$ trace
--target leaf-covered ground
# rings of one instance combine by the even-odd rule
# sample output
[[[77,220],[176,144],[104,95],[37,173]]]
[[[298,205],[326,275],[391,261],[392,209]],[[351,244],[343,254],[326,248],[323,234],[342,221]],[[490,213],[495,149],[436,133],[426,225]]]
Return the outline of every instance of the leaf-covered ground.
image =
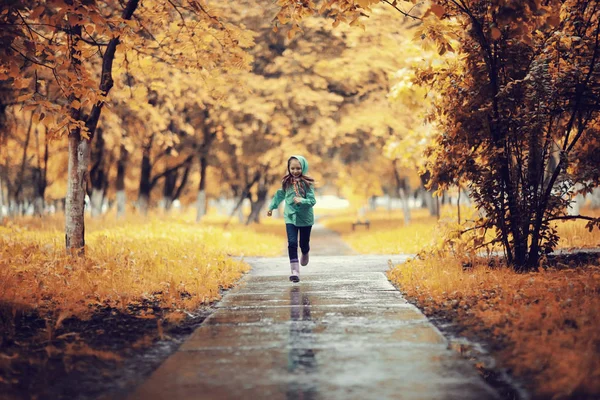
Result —
[[[493,356],[538,399],[594,399],[600,397],[600,332],[597,325],[600,320],[600,253],[579,255],[566,255],[548,259],[538,273],[518,274],[500,264],[484,262],[469,264],[457,257],[432,257],[413,260],[390,269],[388,276],[410,300],[414,302],[430,317],[436,317],[453,324],[460,334],[488,344]]]
[[[86,258],[80,259],[65,255],[61,219],[51,217],[43,219],[21,219],[0,227],[0,393],[11,398],[94,398],[100,393],[122,391],[149,372],[204,319],[213,303],[248,270],[248,265],[231,257],[247,255],[279,255],[282,248],[282,238],[269,233],[257,233],[248,228],[236,225],[226,230],[221,227],[157,218],[146,221],[134,218],[121,222],[107,219],[103,221],[88,221]]]

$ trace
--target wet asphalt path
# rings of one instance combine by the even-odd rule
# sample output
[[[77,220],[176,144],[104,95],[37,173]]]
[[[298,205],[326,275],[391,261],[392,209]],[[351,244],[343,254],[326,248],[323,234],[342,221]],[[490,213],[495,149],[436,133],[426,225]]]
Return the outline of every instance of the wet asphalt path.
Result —
[[[385,277],[389,259],[398,264],[407,256],[334,256],[326,254],[351,254],[351,250],[333,234],[317,226],[312,240],[311,263],[306,267],[301,267],[301,283],[295,284],[288,281],[289,265],[286,257],[245,259],[253,266],[252,272],[243,278],[239,285],[224,296],[217,309],[170,358],[164,362],[130,399],[370,399],[392,399],[481,400],[498,398],[494,391],[478,376],[474,368],[448,347],[446,340],[418,309],[407,302]]]

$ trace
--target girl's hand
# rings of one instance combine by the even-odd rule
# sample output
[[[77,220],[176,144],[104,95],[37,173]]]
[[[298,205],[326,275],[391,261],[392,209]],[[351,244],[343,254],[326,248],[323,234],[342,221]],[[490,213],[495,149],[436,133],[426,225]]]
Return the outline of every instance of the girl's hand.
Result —
[[[302,198],[297,196],[296,195],[293,200],[295,204],[300,204],[302,200]]]
[[[272,215],[272,210],[270,210],[267,212],[267,216],[271,217]]]

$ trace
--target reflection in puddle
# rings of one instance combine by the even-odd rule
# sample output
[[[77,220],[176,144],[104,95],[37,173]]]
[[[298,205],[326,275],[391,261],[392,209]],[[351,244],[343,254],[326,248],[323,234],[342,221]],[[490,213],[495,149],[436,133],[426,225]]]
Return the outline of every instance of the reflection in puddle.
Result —
[[[315,371],[317,367],[313,346],[315,337],[312,331],[310,301],[307,294],[302,294],[300,286],[293,286],[290,290],[290,327],[288,361],[288,371],[294,375],[288,386],[285,397],[289,400],[294,400],[317,399],[317,391]]]

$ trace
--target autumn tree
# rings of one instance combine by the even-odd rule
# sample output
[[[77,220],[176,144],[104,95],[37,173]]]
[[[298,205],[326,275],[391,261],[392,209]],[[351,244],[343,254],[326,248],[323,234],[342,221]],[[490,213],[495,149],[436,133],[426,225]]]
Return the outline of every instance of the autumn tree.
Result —
[[[590,220],[590,228],[599,221],[591,217],[565,215],[572,194],[578,185],[586,192],[598,185],[598,164],[589,158],[597,154],[598,91],[599,87],[598,58],[600,34],[600,9],[597,1],[545,1],[533,0],[522,2],[437,0],[416,16],[408,2],[386,2],[397,10],[402,18],[421,19],[420,38],[436,46],[440,54],[455,50],[459,55],[455,63],[433,65],[420,73],[416,82],[432,86],[443,96],[436,104],[438,110],[433,117],[439,127],[439,134],[429,152],[430,185],[438,185],[442,189],[466,180],[476,204],[487,215],[477,224],[480,229],[496,228],[497,236],[494,242],[502,243],[509,263],[519,271],[537,267],[540,255],[553,249],[558,239],[552,222],[560,219],[581,218]],[[375,0],[355,2],[335,0],[323,3],[320,11],[314,3],[281,2],[280,22],[290,22],[292,31],[299,30],[302,19],[319,11],[329,12],[335,21],[361,25],[360,17],[371,13]]]
[[[221,21],[219,16],[211,14],[205,5],[197,1],[176,0],[165,2],[130,0],[124,3],[113,1],[99,3],[56,0],[50,2],[40,1],[16,1],[4,5],[0,17],[3,27],[0,79],[7,81],[15,87],[30,89],[19,100],[38,107],[38,111],[55,136],[68,135],[69,149],[69,176],[66,213],[66,247],[80,253],[84,247],[84,200],[90,157],[90,143],[94,136],[100,115],[113,84],[113,66],[118,46],[133,49],[141,55],[152,57],[190,69],[203,69],[208,74],[222,68],[245,69],[249,59],[241,48],[250,44],[251,39],[243,35],[242,31]],[[52,103],[39,88],[39,77],[50,77],[61,89],[61,97]]]
[[[531,1],[523,3],[440,1],[444,18],[455,18],[464,61],[452,69],[434,68],[423,71],[420,77],[422,82],[435,81],[444,96],[438,103],[439,110],[436,118],[441,122],[443,131],[430,151],[432,156],[432,181],[445,187],[466,176],[476,204],[487,213],[478,224],[482,229],[496,227],[499,236],[494,240],[503,244],[508,261],[519,270],[536,268],[541,254],[555,248],[558,238],[551,222],[572,217],[564,215],[577,182],[587,191],[598,184],[598,165],[585,155],[597,152],[598,99],[600,83],[597,61],[600,49],[600,10],[598,3],[585,1],[547,2]],[[438,34],[438,46],[445,46],[443,36]],[[437,32],[435,23],[427,28],[431,32]],[[595,219],[581,216],[575,216],[591,220],[590,228]]]

